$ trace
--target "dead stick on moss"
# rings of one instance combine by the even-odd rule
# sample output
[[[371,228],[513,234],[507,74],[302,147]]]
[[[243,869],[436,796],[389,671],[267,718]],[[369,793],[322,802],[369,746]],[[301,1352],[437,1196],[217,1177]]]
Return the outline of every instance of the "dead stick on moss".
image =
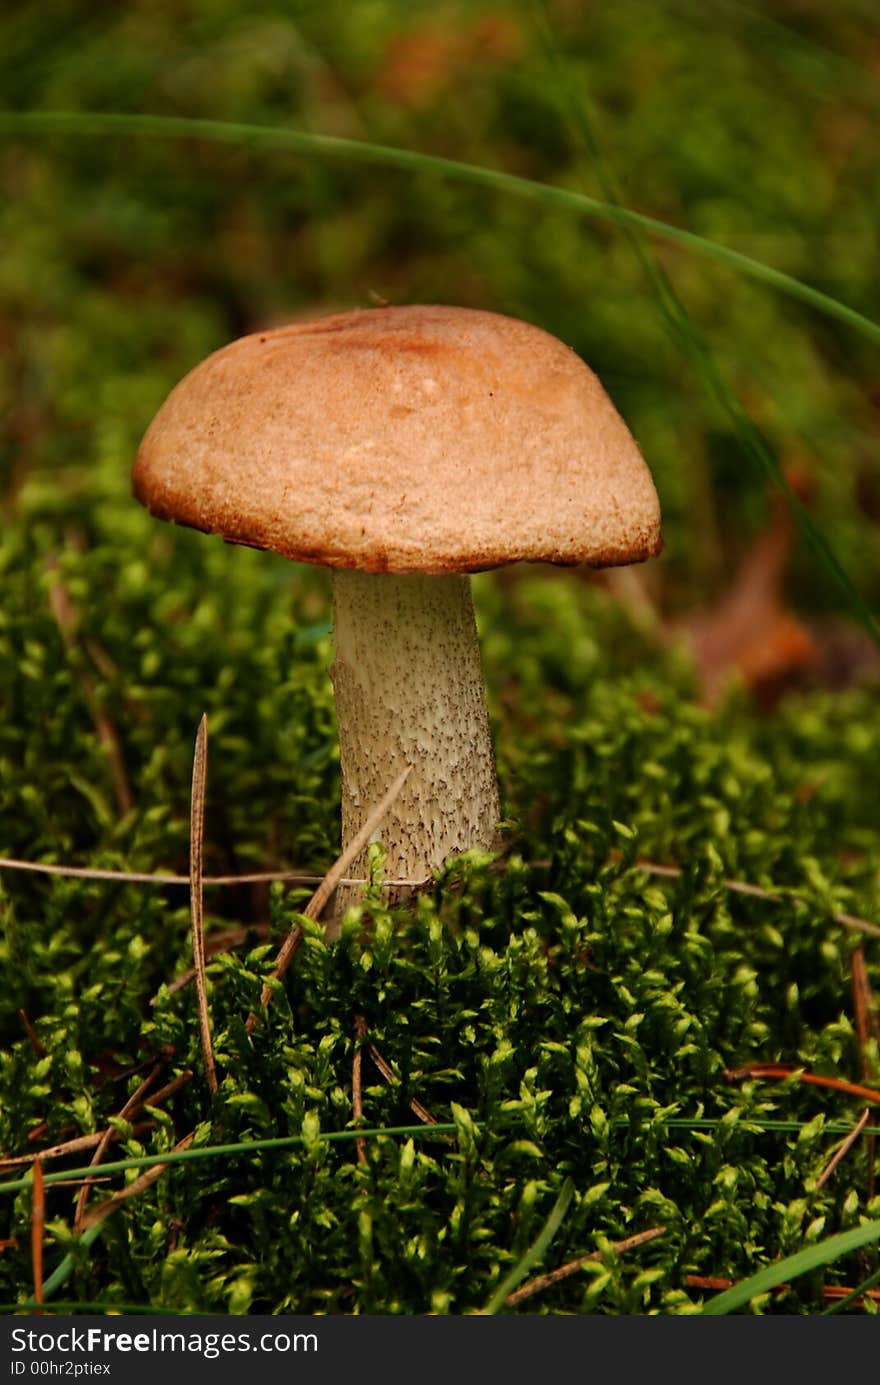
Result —
[[[395,780],[387,792],[369,815],[359,831],[326,874],[302,913],[308,919],[317,920],[350,864],[367,845],[398,796],[413,767],[407,766]],[[267,1007],[274,991],[271,982],[281,979],[302,942],[303,932],[301,925],[297,924],[282,943],[269,979],[263,987],[260,999],[261,1006]],[[246,1031],[251,1034],[257,1022],[257,1014],[253,1011],[246,1022]]]
[[[40,1040],[27,1014],[24,1009],[19,1009],[18,1014],[26,1035],[36,1056],[39,1058],[45,1057],[45,1049]]]
[[[212,1097],[219,1091],[213,1049],[205,967],[202,874],[208,732],[207,716],[203,714],[199,726],[195,744],[192,779],[190,837],[190,902],[192,946],[199,1013],[200,1036],[208,1087]]]
[[[149,1096],[148,1101],[140,1105],[147,1104],[151,1107],[157,1107],[184,1087],[194,1078],[193,1070],[185,1069],[164,1086]]]
[[[106,881],[119,884],[134,883],[153,885],[189,887],[191,876],[157,872],[136,872],[111,869],[69,866],[53,863],[27,861],[20,858],[0,857],[0,868],[53,876]],[[324,876],[289,870],[277,870],[230,875],[203,876],[202,883],[204,887],[229,887],[255,883],[283,883],[309,885],[318,885]],[[382,882],[382,889],[400,886],[422,888],[430,884],[431,876],[418,880],[407,878],[389,878]],[[366,877],[343,877],[335,883],[342,885],[367,885],[371,883]]]
[[[400,1085],[401,1079],[393,1070],[391,1066],[372,1042],[369,1045],[369,1053],[373,1062],[387,1083],[392,1086]],[[411,1098],[409,1104],[411,1111],[425,1124],[434,1125],[438,1124],[435,1118],[416,1098]]]
[[[352,1066],[352,1104],[353,1120],[360,1125],[363,1121],[362,1080],[361,1076],[362,1060],[362,1044],[368,1028],[362,1015],[355,1015],[355,1042]],[[358,1162],[365,1165],[367,1161],[366,1147],[364,1139],[358,1135],[356,1143]]]
[[[786,896],[765,888],[737,880],[726,878],[720,882],[727,891],[772,902],[783,903],[787,902]],[[880,926],[846,912],[833,912],[830,917],[836,923],[848,929],[880,938]],[[682,868],[639,859],[635,864],[635,868],[647,874],[670,878],[680,878],[684,872]],[[787,897],[797,903],[805,902],[794,894]],[[611,853],[619,857],[619,853]]]
[[[157,1062],[139,1085],[135,1091],[122,1107],[118,1119],[127,1120],[141,1106],[141,1100],[158,1075],[161,1069],[161,1062]],[[85,1213],[91,1185],[94,1180],[86,1178],[81,1187],[77,1199],[74,1220],[75,1229],[80,1230]],[[114,1127],[108,1126],[104,1131],[90,1161],[91,1166],[99,1165],[110,1142]]]
[[[869,1045],[872,1038],[880,1045],[880,1025],[863,948],[860,944],[853,951],[850,958],[854,1019],[859,1048],[862,1079],[870,1079],[872,1070],[869,1054]],[[873,1134],[867,1137],[866,1151],[867,1161],[866,1194],[869,1201],[873,1198],[876,1184],[875,1167],[877,1141]]]
[[[54,863],[32,862],[17,858],[0,857],[0,868],[57,876],[153,885],[189,886],[190,877],[166,873],[135,872],[85,867],[73,867]],[[204,887],[222,887],[253,883],[285,882],[292,884],[316,884],[322,880],[321,876],[293,871],[280,870],[236,875],[204,876],[202,882]],[[776,891],[733,879],[725,879],[720,882],[728,891],[776,903],[784,903],[791,899],[800,904],[805,901],[791,895],[785,896]],[[847,929],[880,938],[880,926],[846,912],[836,912],[829,915],[832,921]],[[639,860],[635,867],[647,874],[669,878],[679,878],[683,873],[683,868]],[[384,880],[382,888],[406,886],[419,889],[430,883],[430,877],[419,880],[405,878]],[[335,885],[364,885],[371,882],[363,878],[350,878],[343,875]],[[548,863],[531,862],[534,868]],[[620,852],[611,855],[619,859]]]
[[[16,1168],[27,1167],[39,1160],[46,1161],[94,1149],[104,1137],[105,1131],[101,1131],[90,1134],[76,1137],[35,1153],[17,1156],[5,1156],[0,1159],[0,1173],[9,1172]],[[139,1135],[152,1129],[155,1123],[150,1121],[137,1124],[133,1128],[134,1133]],[[110,1139],[115,1142],[119,1137],[117,1132],[113,1131]]]
[[[823,1187],[857,1140],[868,1121],[870,1108],[866,1107],[857,1123],[846,1137],[838,1149],[826,1165],[816,1182],[817,1189]]]
[[[688,1273],[685,1277],[685,1283],[689,1287],[710,1291],[722,1291],[733,1287],[734,1281],[728,1278],[713,1276],[702,1276]],[[822,1288],[823,1301],[831,1302],[850,1297],[856,1290],[847,1286],[827,1285]],[[858,1301],[863,1303],[867,1300],[880,1304],[880,1290],[863,1290]],[[773,1287],[770,1292],[777,1295],[792,1287],[785,1282]]]
[[[548,1273],[534,1279],[507,1295],[505,1302],[507,1306],[514,1306],[553,1285],[561,1280],[574,1274],[588,1263],[600,1261],[604,1252],[600,1250],[596,1250],[569,1262]],[[616,1254],[622,1254],[646,1244],[664,1234],[667,1227],[660,1225],[615,1243],[612,1248]]]
[[[157,1181],[170,1165],[158,1164],[148,1169],[142,1175],[119,1191],[95,1206],[84,1218],[81,1230],[86,1230],[103,1222],[125,1201],[140,1194]],[[173,1153],[184,1151],[191,1145],[195,1135],[194,1130],[173,1146]]]
[[[28,1166],[38,1160],[46,1161],[96,1148],[108,1134],[106,1130],[77,1137],[35,1153],[19,1156],[0,1157],[0,1172],[6,1172],[16,1168]],[[149,1097],[149,1106],[157,1107],[185,1086],[194,1077],[192,1070],[186,1069],[174,1079]],[[148,1132],[156,1126],[153,1120],[137,1122],[132,1127],[133,1134],[140,1135]],[[108,1127],[110,1142],[120,1139],[119,1132],[112,1127]],[[137,1111],[130,1113],[136,1115]]]
[[[860,944],[851,952],[850,963],[855,1027],[858,1040],[863,1078],[869,1078],[871,1074],[871,1066],[868,1057],[868,1047],[872,1036],[880,1045],[880,1025],[875,1009],[874,1000],[863,948]]]
[[[258,936],[266,936],[269,931],[269,925],[266,921],[238,927],[231,927],[217,933],[207,935],[205,939],[205,959],[230,951],[243,944],[252,933]],[[195,968],[191,968],[165,985],[166,994],[171,995],[183,988],[195,979],[196,973]],[[159,996],[153,996],[148,1004],[155,1006]]]
[[[732,1082],[751,1079],[782,1080],[793,1078],[802,1083],[826,1088],[855,1096],[873,1103],[880,1104],[880,1092],[842,1079],[829,1077],[800,1070],[793,1064],[758,1063],[734,1070],[724,1070],[722,1076],[725,1081]]]
[[[33,1190],[31,1235],[34,1288],[34,1299],[37,1304],[44,1303],[43,1284],[43,1260],[45,1217],[45,1191],[41,1159],[37,1159],[33,1168]]]

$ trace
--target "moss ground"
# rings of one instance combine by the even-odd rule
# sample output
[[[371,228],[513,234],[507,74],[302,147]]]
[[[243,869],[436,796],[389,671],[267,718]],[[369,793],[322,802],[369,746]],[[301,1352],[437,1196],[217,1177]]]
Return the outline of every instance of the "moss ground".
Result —
[[[193,986],[173,987],[190,965],[186,889],[0,871],[0,1152],[19,1152],[115,1125],[114,1157],[153,1155],[194,1130],[197,1147],[299,1136],[301,1144],[180,1163],[130,1200],[87,1242],[73,1233],[75,1187],[47,1187],[46,1276],[73,1257],[57,1296],[84,1303],[159,1305],[171,1311],[465,1313],[485,1306],[540,1232],[569,1178],[575,1194],[540,1271],[598,1249],[599,1259],[523,1302],[516,1312],[687,1313],[706,1295],[688,1276],[737,1279],[829,1235],[880,1217],[870,1140],[862,1137],[826,1182],[819,1176],[866,1101],[830,1087],[724,1076],[759,1061],[878,1088],[878,1042],[860,1031],[853,976],[880,987],[877,935],[842,926],[836,913],[879,919],[877,826],[880,695],[871,683],[795,690],[769,713],[741,689],[706,711],[689,658],[663,635],[668,617],[716,597],[767,520],[766,486],[739,453],[740,437],[680,356],[619,232],[423,179],[198,144],[3,136],[0,214],[0,383],[4,416],[0,546],[0,854],[29,861],[186,873],[193,743],[201,714],[210,720],[205,873],[327,869],[338,850],[338,766],[330,681],[329,587],[322,573],[152,522],[129,497],[129,461],[150,415],[186,368],[236,332],[301,311],[356,303],[446,298],[527,316],[574,344],[599,371],[642,442],[663,496],[668,551],[648,584],[654,617],[630,610],[582,573],[536,569],[474,579],[505,814],[505,848],[499,859],[463,858],[410,908],[388,912],[377,885],[331,947],[315,923],[257,1030],[244,1028],[274,954],[310,891],[258,884],[205,891],[208,939],[238,929],[238,944],[208,964],[220,1090],[212,1101],[203,1077]],[[523,7],[354,5],[255,18],[246,5],[192,2],[176,16],[146,2],[101,15],[77,3],[25,7],[1,20],[9,105],[143,111],[305,125],[487,163],[602,194]],[[632,203],[761,257],[878,317],[869,235],[877,210],[866,6],[767,6],[764,20],[724,4],[711,34],[688,4],[657,8],[630,1],[588,17],[563,4],[549,10],[564,58],[595,105],[604,145]],[[813,518],[868,602],[879,595],[872,346],[729,272],[665,251],[662,263],[777,458],[811,470]],[[0,1181],[0,1302],[31,1295],[31,1187],[5,1193]],[[843,1259],[753,1306],[776,1314],[821,1312],[824,1285],[859,1284],[878,1268],[876,1247]],[[794,551],[787,599],[805,617],[855,618],[827,570],[803,544]],[[363,1124],[379,1131],[414,1123],[413,1099],[453,1131],[328,1142],[323,1135],[354,1130],[353,1062],[361,1039]],[[192,1069],[193,1079],[133,1124],[117,1115],[155,1061],[157,1087]],[[663,1235],[624,1254],[612,1244],[662,1224]],[[770,899],[730,890],[730,879],[765,889]],[[390,1083],[368,1052],[371,1043],[393,1069]]]

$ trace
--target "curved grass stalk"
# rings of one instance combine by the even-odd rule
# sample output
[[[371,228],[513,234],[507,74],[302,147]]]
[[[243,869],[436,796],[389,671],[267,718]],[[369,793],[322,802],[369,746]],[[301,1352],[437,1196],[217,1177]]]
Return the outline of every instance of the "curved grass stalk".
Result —
[[[174,1164],[221,1156],[226,1157],[291,1148],[305,1143],[305,1135],[293,1135],[220,1145],[202,1146],[181,1151],[160,1152],[103,1163],[100,1167],[101,1177],[166,1164]],[[411,1138],[416,1136],[453,1134],[456,1128],[453,1123],[437,1123],[432,1125],[419,1124],[415,1125],[321,1132],[316,1137],[320,1142],[334,1143],[382,1136]],[[95,1175],[95,1168],[91,1165],[45,1174],[43,1180],[45,1185],[61,1182],[67,1183]],[[31,1172],[24,1176],[0,1183],[0,1195],[20,1191],[32,1184]]]
[[[652,236],[671,242],[767,285],[862,333],[876,343],[880,343],[880,324],[850,306],[754,258],[660,219],[556,185],[547,184],[503,171],[405,148],[287,128],[209,119],[134,113],[56,111],[52,110],[12,111],[0,111],[0,133],[111,137],[123,135],[165,139],[197,139],[220,143],[247,144],[394,168],[414,174],[430,173],[457,182],[468,183],[583,215],[639,229]]]
[[[831,1236],[817,1244],[777,1261],[745,1280],[710,1299],[701,1310],[704,1315],[726,1315],[746,1306],[752,1298],[765,1293],[792,1279],[833,1262],[844,1255],[880,1239],[880,1220],[874,1220],[848,1231]]]

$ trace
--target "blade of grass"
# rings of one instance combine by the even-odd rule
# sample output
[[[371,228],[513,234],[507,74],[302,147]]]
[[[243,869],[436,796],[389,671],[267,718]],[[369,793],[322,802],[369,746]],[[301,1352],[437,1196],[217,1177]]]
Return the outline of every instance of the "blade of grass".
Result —
[[[197,139],[221,143],[248,144],[393,168],[417,174],[431,173],[453,181],[471,184],[617,224],[638,227],[648,234],[674,243],[776,289],[822,313],[845,323],[875,342],[880,342],[880,325],[846,304],[756,259],[662,220],[567,189],[498,170],[400,147],[299,130],[246,123],[150,114],[43,110],[20,111],[0,110],[0,133],[103,137],[129,135],[165,139]]]
[[[97,1205],[85,1216],[79,1242],[80,1247],[91,1245],[99,1234],[104,1222],[124,1202],[139,1194],[156,1182],[166,1169],[166,1161],[153,1163],[145,1172],[123,1189]],[[68,1252],[44,1285],[45,1298],[49,1298],[67,1281],[77,1264],[78,1258]],[[174,1146],[172,1153],[186,1152],[194,1137],[194,1132],[190,1132]]]
[[[305,1136],[295,1135],[189,1149],[179,1153],[150,1154],[107,1163],[101,1166],[102,1177],[135,1169],[149,1168],[161,1164],[174,1164],[216,1157],[230,1157],[264,1151],[287,1149],[304,1143]],[[434,1125],[423,1124],[394,1127],[384,1127],[320,1133],[316,1138],[329,1143],[380,1137],[405,1137],[455,1133],[455,1123],[438,1123]],[[75,1181],[95,1173],[90,1165],[44,1175],[44,1185]],[[0,1195],[21,1191],[32,1184],[32,1174],[0,1183]]]
[[[781,491],[801,531],[844,594],[852,611],[876,644],[880,647],[880,625],[853,583],[840,559],[790,484],[776,456],[763,434],[728,386],[706,341],[696,328],[667,274],[644,243],[644,226],[628,217],[623,223],[624,232],[655,295],[670,335],[691,361],[708,395],[728,419],[743,451],[764,478]],[[607,164],[581,89],[574,90],[567,68],[559,52],[547,11],[546,0],[527,0],[559,90],[565,96],[576,127],[593,162],[603,192],[610,205],[621,209],[621,192],[615,176]]]
[[[782,20],[761,12],[735,0],[709,0],[714,9],[734,15],[751,32],[753,40],[772,48],[784,60],[791,51],[805,53],[834,72],[849,96],[854,93],[873,106],[877,106],[878,94],[875,76],[870,67],[834,50],[807,34],[801,33]],[[694,11],[701,27],[706,23],[704,0],[697,7],[691,0],[690,7]]]
[[[770,1134],[799,1134],[810,1122],[765,1119],[758,1117],[745,1117],[739,1126],[745,1133]],[[662,1125],[664,1129],[684,1131],[710,1131],[717,1130],[722,1123],[722,1118],[689,1119],[672,1117],[663,1120]],[[842,1122],[828,1122],[823,1125],[823,1131],[828,1134],[846,1136],[852,1131],[852,1124]],[[613,1128],[630,1129],[632,1123],[629,1118],[614,1118],[610,1123]],[[861,1130],[863,1134],[880,1133],[880,1126],[866,1126]]]
[[[822,1315],[832,1315],[844,1310],[861,1299],[865,1294],[870,1292],[880,1281],[880,1268],[848,1294],[840,1299],[832,1306],[824,1310]]]
[[[875,1220],[848,1231],[831,1236],[817,1244],[779,1260],[745,1280],[718,1295],[702,1306],[701,1312],[705,1315],[726,1315],[746,1306],[754,1297],[770,1291],[780,1284],[833,1262],[854,1250],[880,1240],[880,1220]]]
[[[571,1178],[566,1178],[549,1217],[533,1243],[504,1278],[482,1311],[486,1315],[498,1313],[505,1305],[507,1296],[516,1289],[534,1265],[540,1261],[553,1240],[567,1213],[573,1199],[575,1190]]]
[[[99,1133],[78,1138],[35,1154],[4,1159],[2,1163],[5,1170],[32,1165],[37,1158],[46,1159],[79,1152],[94,1147],[103,1136]],[[434,1121],[422,1107],[423,1124],[418,1126],[379,1128],[367,1131],[332,1132],[318,1136],[331,1142],[339,1139],[356,1138],[360,1135],[407,1135],[415,1131],[423,1133],[427,1125],[434,1133],[448,1134],[454,1131],[454,1125]],[[740,1127],[744,1134],[799,1134],[810,1122],[745,1118]],[[715,1132],[722,1123],[722,1118],[672,1118],[662,1121],[663,1129],[685,1132]],[[247,1152],[259,1148],[284,1148],[303,1141],[300,1135],[261,1142],[249,1142],[239,1145],[207,1147],[207,1154]],[[159,1158],[155,1155],[133,1160],[124,1160],[101,1165],[102,1177],[132,1168],[148,1166]],[[91,1165],[44,1176],[45,1182],[50,1183],[76,1180],[93,1172]],[[850,1123],[828,1121],[823,1127],[825,1134],[846,1136],[853,1130]],[[0,1181],[0,1193],[20,1190],[28,1185],[29,1177],[25,1176],[8,1183]],[[610,1124],[614,1129],[631,1129],[631,1119],[613,1118]],[[861,1133],[866,1135],[880,1134],[880,1126],[867,1125]],[[144,1125],[136,1127],[135,1134],[142,1134],[148,1127]],[[195,1151],[191,1157],[203,1157],[200,1151]],[[184,1077],[189,1080],[193,1074],[188,1070]]]

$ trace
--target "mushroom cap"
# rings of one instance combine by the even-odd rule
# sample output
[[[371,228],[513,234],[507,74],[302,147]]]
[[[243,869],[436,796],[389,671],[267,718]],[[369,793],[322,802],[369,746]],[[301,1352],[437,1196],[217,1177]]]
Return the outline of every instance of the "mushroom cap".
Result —
[[[242,337],[208,357],[179,383],[156,415],[141,444],[134,467],[134,493],[155,515],[295,559],[374,572],[468,572],[521,560],[604,566],[642,561],[661,550],[659,505],[654,485],[637,445],[595,375],[570,348],[534,325],[493,313],[449,306],[402,306],[352,311]]]

